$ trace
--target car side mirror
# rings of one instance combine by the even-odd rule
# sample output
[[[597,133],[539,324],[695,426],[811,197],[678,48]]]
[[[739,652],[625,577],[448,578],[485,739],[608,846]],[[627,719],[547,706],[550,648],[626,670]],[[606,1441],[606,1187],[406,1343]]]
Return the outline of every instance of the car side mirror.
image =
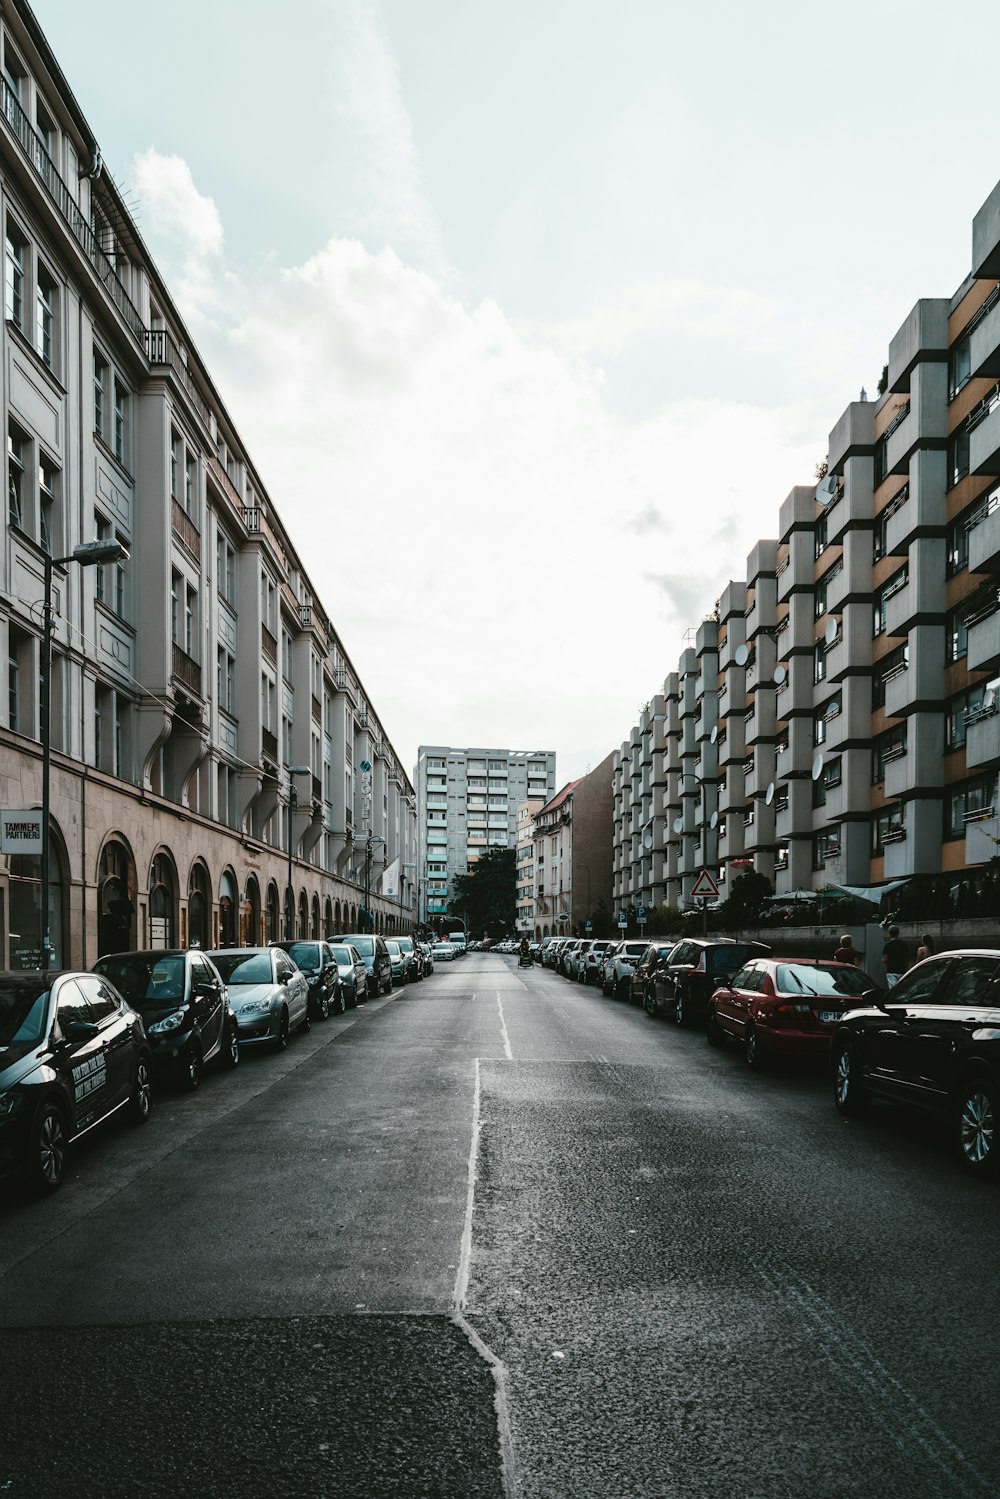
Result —
[[[99,1027],[94,1022],[80,1021],[70,1023],[65,1027],[64,1034],[67,1040],[74,1042],[81,1042],[91,1039],[98,1034]]]

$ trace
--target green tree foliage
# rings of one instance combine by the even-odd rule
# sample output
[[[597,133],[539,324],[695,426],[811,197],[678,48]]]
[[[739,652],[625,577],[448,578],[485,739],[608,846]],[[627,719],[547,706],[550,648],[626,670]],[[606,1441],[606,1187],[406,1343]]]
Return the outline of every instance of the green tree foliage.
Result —
[[[454,880],[454,892],[449,904],[451,914],[465,917],[469,931],[476,934],[487,933],[492,937],[513,932],[516,916],[516,849],[490,848],[476,862],[468,874],[456,876]]]
[[[718,911],[718,920],[725,930],[741,930],[757,924],[760,920],[766,898],[773,894],[773,887],[768,878],[754,871],[736,877],[731,886],[728,897]]]

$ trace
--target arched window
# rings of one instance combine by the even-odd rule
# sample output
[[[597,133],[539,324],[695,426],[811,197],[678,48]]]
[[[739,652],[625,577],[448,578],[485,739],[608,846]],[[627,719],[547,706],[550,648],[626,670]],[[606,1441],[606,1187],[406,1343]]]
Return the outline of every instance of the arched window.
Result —
[[[316,941],[321,937],[320,920],[320,900],[318,894],[314,894],[311,906],[311,922],[310,937]]]
[[[150,872],[149,912],[150,924],[150,946],[154,948],[173,947],[176,943],[176,883],[172,859],[166,852],[159,852],[153,859]]]
[[[41,864],[40,855],[11,855],[9,865],[9,936],[10,942],[9,967],[13,969],[37,969],[42,965],[41,898]],[[65,930],[64,902],[66,858],[62,840],[50,819],[49,860],[49,969],[69,966],[71,959],[64,947],[63,934]]]
[[[341,903],[339,899],[334,903],[334,931],[339,934],[343,929],[341,910]]]
[[[333,935],[336,930],[334,925],[333,908],[333,904],[330,897],[326,897],[324,903],[323,932],[324,937],[328,939]]]
[[[277,885],[272,881],[268,886],[265,930],[267,942],[277,941],[280,937],[280,915],[279,894]]]
[[[134,950],[136,946],[134,893],[136,884],[136,871],[131,852],[123,841],[111,837],[101,850],[98,871],[98,956],[116,952]]]
[[[306,939],[308,935],[308,902],[306,892],[302,891],[300,894],[298,904],[298,926],[297,935],[299,939]]]
[[[243,944],[247,946],[258,946],[261,941],[261,902],[259,885],[255,875],[247,876],[243,906]]]
[[[231,871],[225,870],[220,881],[219,902],[219,945],[224,948],[238,945],[238,895],[235,879]]]
[[[210,926],[210,882],[208,872],[204,864],[198,862],[192,868],[189,881],[188,904],[188,928],[187,939],[189,947],[207,949],[212,946]]]

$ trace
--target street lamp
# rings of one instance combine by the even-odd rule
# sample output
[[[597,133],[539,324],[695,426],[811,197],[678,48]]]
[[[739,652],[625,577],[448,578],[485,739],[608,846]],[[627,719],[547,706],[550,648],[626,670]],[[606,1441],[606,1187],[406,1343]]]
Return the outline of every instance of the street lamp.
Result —
[[[294,778],[298,776],[312,776],[312,767],[288,766],[289,786],[288,847],[287,911],[286,920],[286,939],[290,941],[294,939],[294,899],[292,866],[294,837],[294,814],[297,808],[297,790]]]
[[[44,563],[43,631],[40,678],[40,726],[42,746],[42,797],[40,955],[42,972],[49,972],[51,947],[49,912],[50,861],[50,831],[49,827],[51,764],[51,638],[54,627],[52,615],[52,584],[53,568],[75,562],[82,567],[128,561],[128,549],[117,540],[109,541],[96,540],[78,545],[70,555],[54,558],[46,552]]]
[[[369,832],[366,837],[365,884],[365,907],[366,919],[370,924],[371,930],[374,931],[375,925],[374,916],[370,907],[371,872],[372,856],[372,844],[377,843],[385,844],[386,840],[380,836]]]

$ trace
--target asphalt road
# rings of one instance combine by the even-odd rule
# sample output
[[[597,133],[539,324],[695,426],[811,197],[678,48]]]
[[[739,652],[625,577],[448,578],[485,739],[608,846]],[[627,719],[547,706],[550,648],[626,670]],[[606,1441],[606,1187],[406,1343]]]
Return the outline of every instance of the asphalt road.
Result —
[[[421,983],[295,1037],[285,1055],[247,1055],[234,1074],[210,1073],[196,1096],[161,1093],[148,1126],[112,1125],[80,1146],[64,1189],[46,1202],[11,1194],[0,1210],[0,1496],[241,1496],[576,1499],[906,1495],[908,1499],[988,1499],[1000,1492],[998,1190],[966,1179],[936,1125],[887,1106],[851,1123],[837,1118],[820,1070],[750,1074],[735,1050],[712,1051],[702,1037],[506,957],[472,954]]]

